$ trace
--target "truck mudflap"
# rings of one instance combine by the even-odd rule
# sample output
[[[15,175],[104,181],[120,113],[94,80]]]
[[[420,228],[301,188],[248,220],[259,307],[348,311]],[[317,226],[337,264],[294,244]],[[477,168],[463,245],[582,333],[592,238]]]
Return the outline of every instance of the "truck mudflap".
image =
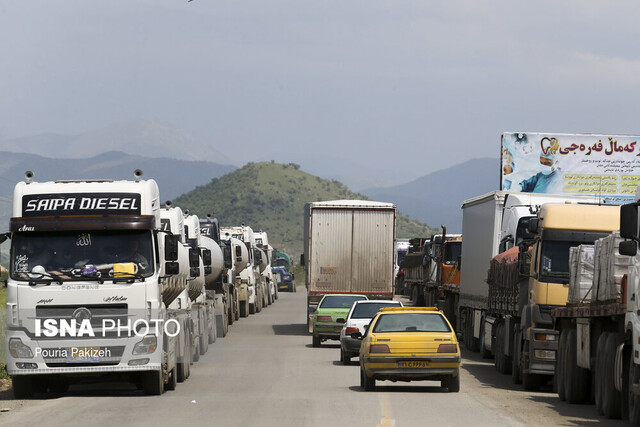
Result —
[[[558,332],[551,329],[533,328],[529,328],[527,332],[527,337],[529,341],[529,366],[524,368],[523,372],[532,374],[555,375],[555,368],[558,345]]]

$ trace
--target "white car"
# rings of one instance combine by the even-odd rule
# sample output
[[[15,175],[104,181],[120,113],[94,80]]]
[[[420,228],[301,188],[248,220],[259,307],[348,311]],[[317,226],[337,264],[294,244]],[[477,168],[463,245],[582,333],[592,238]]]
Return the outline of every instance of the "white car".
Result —
[[[368,326],[371,320],[382,307],[397,306],[402,307],[403,305],[400,301],[386,300],[358,300],[352,305],[340,334],[340,341],[341,345],[340,352],[340,361],[345,365],[349,365],[352,357],[358,356],[360,348],[361,340],[352,338],[351,334],[358,332],[364,335],[366,326]],[[338,323],[342,320],[338,318]]]

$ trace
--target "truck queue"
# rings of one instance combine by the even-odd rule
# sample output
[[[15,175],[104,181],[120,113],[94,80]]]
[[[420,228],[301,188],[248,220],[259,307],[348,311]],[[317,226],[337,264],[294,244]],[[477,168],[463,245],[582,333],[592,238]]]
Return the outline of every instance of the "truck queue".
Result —
[[[158,395],[190,377],[190,369],[217,339],[226,335],[231,324],[270,305],[278,299],[278,290],[271,269],[273,251],[266,232],[255,233],[247,226],[220,228],[215,217],[200,218],[168,202],[161,206],[159,189],[155,181],[142,179],[142,172],[137,170],[133,181],[94,180],[35,182],[31,171],[25,174],[26,180],[16,184],[10,230],[2,239],[11,239],[7,310],[7,371],[11,377],[15,398],[30,398],[37,392],[61,392],[82,377],[119,376],[128,379],[149,395]]]

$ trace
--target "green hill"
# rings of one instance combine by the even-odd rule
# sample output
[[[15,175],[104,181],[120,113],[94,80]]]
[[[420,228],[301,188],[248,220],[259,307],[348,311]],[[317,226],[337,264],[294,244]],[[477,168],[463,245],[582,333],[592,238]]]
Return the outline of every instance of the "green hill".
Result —
[[[267,231],[271,245],[292,254],[296,260],[302,251],[304,206],[305,202],[342,199],[369,199],[364,195],[350,191],[346,186],[335,180],[328,180],[303,172],[297,164],[282,164],[271,162],[249,163],[240,169],[214,179],[208,184],[198,187],[174,200],[174,204],[199,216],[203,216],[210,213],[217,218],[222,226],[246,224],[257,230]],[[397,238],[403,238],[432,235],[435,231],[419,221],[397,214]]]

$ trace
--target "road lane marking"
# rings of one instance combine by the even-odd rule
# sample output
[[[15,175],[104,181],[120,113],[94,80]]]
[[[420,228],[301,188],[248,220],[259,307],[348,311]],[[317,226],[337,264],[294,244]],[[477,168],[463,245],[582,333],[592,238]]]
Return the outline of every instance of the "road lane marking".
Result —
[[[388,393],[379,393],[379,399],[381,408],[382,416],[380,423],[376,427],[395,427],[395,421],[392,416],[391,405],[390,399]]]

